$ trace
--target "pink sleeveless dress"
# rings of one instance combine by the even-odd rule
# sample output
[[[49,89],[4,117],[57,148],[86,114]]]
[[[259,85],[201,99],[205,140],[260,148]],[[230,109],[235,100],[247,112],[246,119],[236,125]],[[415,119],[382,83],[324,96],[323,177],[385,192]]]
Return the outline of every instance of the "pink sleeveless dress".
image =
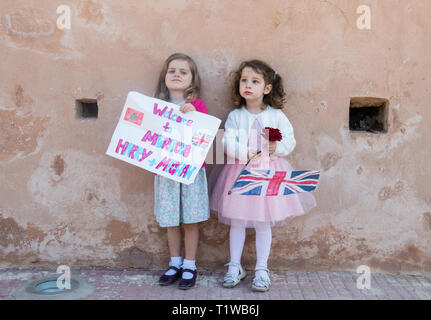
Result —
[[[229,225],[240,225],[249,228],[255,227],[258,222],[271,222],[272,225],[276,225],[306,213],[311,209],[317,205],[314,197],[310,192],[304,193],[276,196],[241,195],[233,193],[228,196],[228,192],[244,166],[236,161],[236,164],[225,164],[212,186],[210,192],[210,209],[216,213],[220,222]],[[270,156],[269,159],[262,156],[256,162],[251,161],[247,167],[248,168],[284,171],[288,171],[288,176],[293,169],[289,162],[284,157]],[[249,137],[249,147],[255,140],[257,144],[253,149],[261,150],[262,146],[260,133],[262,129],[257,119],[255,119]],[[215,180],[214,175],[212,173],[210,180]]]

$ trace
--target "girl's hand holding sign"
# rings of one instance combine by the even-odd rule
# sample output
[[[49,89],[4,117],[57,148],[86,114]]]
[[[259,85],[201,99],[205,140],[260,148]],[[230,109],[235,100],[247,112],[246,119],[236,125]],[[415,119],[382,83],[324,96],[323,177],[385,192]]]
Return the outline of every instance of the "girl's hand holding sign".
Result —
[[[190,103],[186,103],[182,105],[181,104],[180,111],[183,113],[191,112],[192,111],[196,111],[196,108]]]

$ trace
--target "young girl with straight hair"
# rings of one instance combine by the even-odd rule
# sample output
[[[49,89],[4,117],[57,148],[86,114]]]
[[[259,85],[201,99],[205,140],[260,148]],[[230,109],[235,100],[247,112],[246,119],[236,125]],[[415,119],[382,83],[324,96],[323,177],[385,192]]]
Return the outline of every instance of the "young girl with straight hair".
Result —
[[[179,289],[188,289],[194,287],[197,275],[196,259],[199,237],[199,231],[198,224],[209,219],[209,206],[207,182],[204,163],[192,184],[186,185],[164,177],[156,175],[154,184],[155,202],[154,212],[159,225],[167,228],[168,244],[170,256],[169,269],[159,278],[159,284],[163,286],[172,284],[180,278]],[[204,101],[199,99],[200,89],[200,80],[196,64],[189,56],[176,52],[165,61],[161,71],[156,91],[155,97],[180,105],[180,111],[184,113],[196,111],[208,114]],[[184,227],[185,259],[181,256],[181,246],[182,240],[180,224]]]

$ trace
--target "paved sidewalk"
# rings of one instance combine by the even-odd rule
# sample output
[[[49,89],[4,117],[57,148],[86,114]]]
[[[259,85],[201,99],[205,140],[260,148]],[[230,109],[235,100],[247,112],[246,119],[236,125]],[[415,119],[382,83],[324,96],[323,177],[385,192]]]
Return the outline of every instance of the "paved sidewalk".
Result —
[[[121,269],[98,267],[71,267],[72,278],[76,276],[85,279],[93,286],[94,290],[87,296],[81,299],[90,299],[103,300],[107,299],[122,300],[148,299],[153,300],[286,300],[431,300],[431,277],[416,275],[396,275],[372,273],[370,289],[358,289],[356,283],[360,274],[345,271],[335,272],[309,272],[275,271],[271,273],[272,286],[268,292],[262,293],[251,292],[250,287],[254,271],[249,270],[246,278],[236,287],[232,289],[226,289],[222,287],[223,271],[215,271],[199,270],[196,287],[187,291],[179,290],[175,284],[168,287],[160,287],[157,282],[162,270]],[[26,283],[48,276],[59,276],[56,272],[56,268],[4,268],[0,269],[0,299],[16,299],[13,294],[17,288],[22,286]]]

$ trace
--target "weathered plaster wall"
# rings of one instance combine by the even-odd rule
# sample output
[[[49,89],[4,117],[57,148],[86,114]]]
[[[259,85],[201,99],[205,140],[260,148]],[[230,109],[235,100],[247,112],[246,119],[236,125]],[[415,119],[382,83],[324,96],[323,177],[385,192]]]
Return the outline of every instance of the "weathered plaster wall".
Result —
[[[243,60],[256,57],[267,61],[284,77],[288,93],[287,115],[295,128],[297,146],[290,159],[296,168],[322,168],[322,180],[316,196],[319,206],[308,214],[273,230],[273,247],[269,263],[271,268],[312,269],[353,269],[365,263],[375,270],[390,272],[431,272],[431,171],[430,167],[431,115],[430,102],[431,2],[424,0],[333,0],[209,1],[177,0],[155,1],[76,0],[72,1],[1,0],[0,8],[0,265],[25,265],[52,264],[125,266],[152,268],[164,267],[168,259],[166,231],[158,226],[153,216],[153,174],[104,155],[128,91],[135,90],[152,95],[163,60],[173,52],[186,52],[197,61],[203,84],[203,96],[210,113],[224,120],[230,110],[226,77]],[[352,133],[348,127],[349,97],[383,97],[389,100],[388,134]],[[213,218],[202,225],[198,262],[200,267],[219,268],[228,260],[228,228]],[[75,117],[75,99],[92,98],[99,100],[99,117],[95,120],[80,120]],[[358,30],[356,8],[361,4],[371,6],[372,30]],[[66,3],[72,10],[71,30],[58,30],[56,7]],[[244,253],[244,265],[253,267],[255,259],[254,232],[249,230]],[[215,166],[208,166],[208,175]]]

